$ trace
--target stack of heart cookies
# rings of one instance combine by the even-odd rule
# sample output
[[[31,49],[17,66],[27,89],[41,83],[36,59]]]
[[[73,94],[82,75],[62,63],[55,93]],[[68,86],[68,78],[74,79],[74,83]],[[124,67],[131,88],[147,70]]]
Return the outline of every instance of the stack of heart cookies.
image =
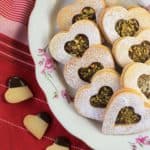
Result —
[[[104,0],[88,0],[84,1],[80,0],[76,0],[75,2],[63,8],[58,12],[57,23],[60,30],[50,41],[49,48],[52,57],[61,64],[63,64],[63,72],[66,83],[76,91],[74,102],[74,106],[79,114],[85,117],[96,120],[103,123],[102,128],[102,132],[105,134],[131,134],[141,132],[146,130],[150,130],[150,13],[145,9],[138,6],[127,9],[121,6],[113,6],[109,7],[106,5]],[[117,69],[116,65],[121,67],[121,74]]]

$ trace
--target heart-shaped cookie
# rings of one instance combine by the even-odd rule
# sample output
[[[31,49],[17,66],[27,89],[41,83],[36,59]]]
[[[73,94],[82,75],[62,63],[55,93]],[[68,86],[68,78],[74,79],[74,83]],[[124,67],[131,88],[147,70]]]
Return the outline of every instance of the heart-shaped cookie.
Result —
[[[5,100],[9,103],[19,103],[23,101],[27,100],[33,97],[33,95],[27,84],[19,77],[15,76],[16,77],[11,77],[8,82],[8,88],[6,92],[5,93]]]
[[[58,137],[55,142],[56,143],[54,143],[46,148],[46,150],[69,150],[70,148],[71,143],[70,142],[66,137]]]
[[[104,0],[88,0],[84,1],[80,0],[76,0],[75,2],[65,7],[60,10],[57,17],[57,21],[58,25],[61,30],[68,30],[69,27],[76,22],[80,20],[87,19],[92,21],[97,22],[99,14],[100,14],[102,10],[105,6],[105,4]]]
[[[99,30],[95,24],[91,21],[87,20],[82,20],[84,21],[79,21],[72,25],[69,31],[67,32],[61,32],[55,35],[50,42],[49,47],[51,54],[57,61],[63,64],[64,64],[72,57],[82,57],[82,56],[87,49],[92,45],[101,43],[101,36]]]
[[[131,36],[135,36],[141,29],[148,28],[150,27],[150,13],[145,9],[141,7],[133,7],[129,9],[119,6],[115,6],[107,8],[105,10],[100,17],[99,22],[99,24],[106,37],[110,43],[112,43],[116,40],[121,37]]]
[[[93,45],[85,52],[82,58],[72,58],[69,62],[65,64],[64,71],[64,77],[66,81],[72,88],[77,89],[81,86],[85,84],[90,82],[92,77],[97,71],[102,69],[105,68],[114,68],[114,62],[111,54],[109,49],[106,47],[102,45]]]
[[[25,117],[23,121],[24,126],[25,126],[30,133],[38,139],[41,139],[45,133],[48,127],[50,122],[51,122],[51,119],[48,113],[44,112],[42,112],[36,115],[29,115],[25,116]]]
[[[135,37],[127,37],[121,38],[117,40],[114,42],[113,49],[113,54],[118,64],[123,67],[128,64],[132,62],[140,62],[144,63],[150,59],[150,29],[145,29],[138,33],[139,34]]]
[[[145,131],[150,129],[150,106],[145,103],[145,99],[143,97],[139,92],[133,89],[122,89],[118,91],[112,96],[112,97],[107,107],[102,128],[102,132],[105,134],[123,135],[128,134],[132,134]]]
[[[115,70],[111,69],[105,69],[98,71],[93,77],[91,83],[83,86],[79,88],[76,94],[74,103],[75,107],[79,113],[83,116],[93,119],[101,121],[103,121],[105,110],[108,103],[114,92],[120,88],[120,77],[118,73]]]
[[[150,99],[150,65],[142,63],[132,63],[130,64],[125,67],[121,76],[121,83],[122,87],[128,88],[132,88],[137,90],[144,96],[146,101],[149,101]]]

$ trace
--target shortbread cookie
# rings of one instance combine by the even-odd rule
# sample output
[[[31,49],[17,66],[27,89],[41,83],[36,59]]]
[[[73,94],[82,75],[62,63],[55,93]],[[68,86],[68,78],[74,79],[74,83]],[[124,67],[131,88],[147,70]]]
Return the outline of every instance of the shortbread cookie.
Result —
[[[116,60],[119,65],[123,67],[128,64],[132,62],[140,62],[144,63],[150,59],[150,29],[146,29],[139,32],[139,34],[135,37],[124,37],[119,39],[114,42],[113,49],[113,53]]]
[[[87,1],[81,0],[75,0],[75,2],[65,7],[60,10],[57,17],[57,21],[58,25],[61,30],[68,30],[69,27],[76,22],[80,20],[87,19],[91,20],[92,21],[96,22],[98,21],[98,17],[102,10],[105,6],[105,4],[104,0],[85,0]]]
[[[83,86],[80,88],[78,90],[76,94],[74,104],[77,111],[79,113],[83,116],[89,118],[94,119],[99,121],[103,121],[106,107],[107,107],[107,105],[114,92],[120,88],[120,77],[118,73],[115,70],[111,69],[105,69],[98,71],[93,77],[91,83]]]
[[[9,79],[8,84],[8,88],[6,92],[5,93],[5,100],[9,103],[19,103],[23,101],[27,100],[33,97],[33,95],[27,84],[20,78],[18,77],[13,77]]]
[[[135,36],[139,31],[145,28],[150,28],[150,13],[145,9],[141,7],[134,7],[127,10],[126,8],[119,6],[114,6],[112,7],[106,8],[100,17],[99,22],[100,26],[109,42],[112,43],[116,40],[121,37],[131,36]]]
[[[112,6],[119,5],[129,8],[130,7],[137,6],[138,5],[137,0],[105,0],[106,2],[107,7],[108,6]]]
[[[55,143],[45,149],[48,150],[69,150],[70,149],[70,145],[71,145],[69,140],[67,138],[63,137],[58,137],[55,142]]]
[[[128,88],[132,88],[137,90],[142,93],[142,94],[145,98],[146,100],[150,101],[150,65],[142,63],[133,63],[131,64],[126,67],[125,68],[121,76],[121,83],[122,87]]]
[[[82,56],[87,49],[92,45],[101,43],[101,36],[99,30],[95,24],[91,21],[87,20],[81,20],[83,21],[79,21],[72,25],[69,31],[67,32],[61,32],[55,35],[52,39],[49,45],[49,49],[51,53],[52,56],[59,62],[63,64],[64,64],[72,57],[82,57]]]
[[[41,139],[45,133],[48,127],[50,122],[51,122],[51,119],[48,113],[44,112],[42,112],[36,115],[29,115],[25,116],[25,117],[23,121],[24,126],[25,126],[30,133],[38,139]]]
[[[123,89],[116,92],[111,99],[110,102],[107,107],[102,128],[102,132],[105,134],[116,135],[122,135],[133,134],[145,131],[150,129],[150,106],[147,105],[143,97],[138,91],[131,89]]]
[[[146,60],[146,64],[150,65],[150,58],[147,62]]]
[[[109,49],[106,47],[102,45],[93,45],[85,52],[82,58],[72,58],[66,65],[65,63],[64,72],[64,77],[66,81],[72,88],[77,89],[81,86],[87,83],[90,83],[92,77],[97,71],[102,69],[105,68],[114,68],[114,62],[111,54]]]

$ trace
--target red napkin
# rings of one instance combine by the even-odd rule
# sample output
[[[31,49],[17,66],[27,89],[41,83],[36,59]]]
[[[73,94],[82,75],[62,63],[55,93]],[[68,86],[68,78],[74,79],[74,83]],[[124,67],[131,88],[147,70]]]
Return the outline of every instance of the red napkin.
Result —
[[[44,95],[38,85],[35,78],[35,72],[34,74],[35,67],[28,49],[27,33],[27,29],[28,19],[34,5],[34,0],[1,0],[0,3],[0,150],[44,150],[47,146],[52,144],[58,136],[63,136],[67,137],[70,141],[72,145],[71,146],[71,150],[89,150],[89,148],[83,143],[68,133],[59,123],[53,115],[49,108]],[[7,83],[8,79],[13,76],[18,76],[24,79],[28,84],[34,94],[34,98],[28,101],[23,102],[19,104],[12,105],[7,103],[4,98],[4,94],[7,89]],[[38,140],[31,135],[24,127],[22,122],[25,115],[30,114],[34,114],[45,111],[49,113],[52,118],[52,122],[46,134],[42,140]]]

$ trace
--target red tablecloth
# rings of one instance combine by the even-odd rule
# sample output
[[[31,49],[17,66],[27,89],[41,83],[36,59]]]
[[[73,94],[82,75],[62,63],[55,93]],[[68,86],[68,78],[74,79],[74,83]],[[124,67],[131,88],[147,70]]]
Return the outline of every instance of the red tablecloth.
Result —
[[[72,144],[71,149],[74,150],[89,150],[89,148],[83,143],[68,133],[59,123],[55,118],[51,112],[49,108],[45,98],[36,81],[34,71],[35,67],[28,49],[27,33],[27,29],[28,19],[34,5],[34,0],[0,0],[0,97],[0,150],[43,150],[49,145],[53,143],[57,136],[65,136],[70,140]],[[19,104],[12,105],[7,103],[4,98],[4,94],[7,89],[7,80],[12,76],[17,76],[21,77],[26,80],[34,94],[34,98]],[[38,140],[31,135],[24,127],[22,122],[25,115],[30,114],[35,114],[39,112],[43,112],[44,111],[49,112],[52,118],[52,122],[48,131],[42,140]]]

